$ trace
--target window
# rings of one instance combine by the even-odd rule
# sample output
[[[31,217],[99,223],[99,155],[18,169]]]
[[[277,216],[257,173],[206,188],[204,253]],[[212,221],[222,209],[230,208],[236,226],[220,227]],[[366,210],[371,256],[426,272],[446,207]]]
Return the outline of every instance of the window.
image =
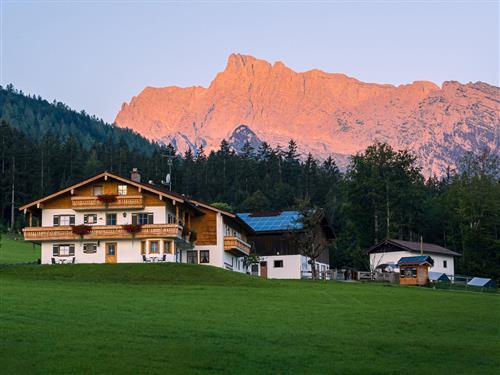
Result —
[[[159,241],[150,241],[150,245],[149,252],[151,254],[159,254]]]
[[[87,243],[83,244],[83,251],[85,254],[96,253],[97,251],[97,244],[95,243]]]
[[[145,255],[146,253],[146,241],[141,241],[141,255]]]
[[[93,186],[93,194],[94,196],[98,196],[103,194],[103,186],[101,185],[97,185]]]
[[[56,226],[62,226],[75,225],[75,215],[54,215],[53,220],[53,225]]]
[[[118,185],[118,195],[127,195],[127,185]]]
[[[110,214],[106,214],[106,225],[116,225],[117,223],[117,215],[114,213]]]
[[[251,274],[254,275],[258,275],[259,273],[259,266],[256,264],[252,264],[251,267]]]
[[[190,250],[188,251],[187,252],[187,263],[196,264],[198,263],[197,255],[197,251]]]
[[[84,224],[96,224],[97,222],[97,214],[84,214]]]
[[[74,256],[75,252],[75,248],[74,244],[63,244],[59,245],[54,245],[53,248],[53,256]]]
[[[447,268],[447,260],[443,260],[443,268]]]
[[[405,278],[416,278],[417,276],[417,269],[415,268],[406,268],[404,269],[403,269],[400,275],[400,277]]]
[[[167,223],[170,224],[176,224],[175,215],[171,214],[172,213],[167,213]]]
[[[283,260],[275,260],[274,263],[274,268],[283,268]]]
[[[164,244],[164,253],[173,254],[173,242],[171,241],[166,241],[165,239]]]
[[[210,263],[209,256],[209,250],[200,250],[200,263]]]
[[[147,224],[153,224],[153,213],[133,213],[132,216],[132,224],[138,224],[142,225]]]

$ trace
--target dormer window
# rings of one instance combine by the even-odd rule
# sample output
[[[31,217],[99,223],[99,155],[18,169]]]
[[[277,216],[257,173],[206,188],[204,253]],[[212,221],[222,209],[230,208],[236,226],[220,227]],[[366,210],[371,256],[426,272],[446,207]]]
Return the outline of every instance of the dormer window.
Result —
[[[103,195],[103,186],[101,185],[94,185],[93,188],[93,195],[96,196]]]
[[[127,185],[118,185],[118,195],[124,196],[122,195],[127,195]]]

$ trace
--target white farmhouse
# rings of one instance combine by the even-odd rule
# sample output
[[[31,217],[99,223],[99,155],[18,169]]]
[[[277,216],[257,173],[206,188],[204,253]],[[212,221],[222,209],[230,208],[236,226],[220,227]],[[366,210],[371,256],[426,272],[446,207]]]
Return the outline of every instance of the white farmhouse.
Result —
[[[370,258],[370,269],[373,270],[384,265],[396,265],[400,259],[406,257],[410,257],[422,254],[430,257],[434,260],[434,264],[428,271],[444,273],[448,275],[454,275],[454,265],[455,257],[462,256],[458,253],[435,244],[415,242],[391,239],[387,239],[367,250]]]
[[[197,263],[215,266],[239,272],[246,272],[243,260],[250,252],[250,245],[245,241],[252,230],[234,214],[170,191],[161,186],[141,182],[139,172],[134,169],[131,178],[125,178],[108,172],[104,172],[20,207],[27,216],[28,227],[23,230],[25,240],[41,244],[41,264],[71,263],[121,263],[166,262]]]

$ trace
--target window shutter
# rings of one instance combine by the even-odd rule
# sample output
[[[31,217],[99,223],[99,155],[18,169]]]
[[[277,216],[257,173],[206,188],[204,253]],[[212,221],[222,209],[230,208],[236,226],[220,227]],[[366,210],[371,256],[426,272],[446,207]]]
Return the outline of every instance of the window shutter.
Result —
[[[58,256],[58,247],[57,245],[53,245],[53,256]]]
[[[88,222],[88,215],[84,215],[84,224],[87,224]]]
[[[141,241],[141,255],[145,255],[146,253],[146,241]]]
[[[55,215],[53,217],[53,225],[55,226],[59,226],[59,216]]]
[[[153,215],[151,212],[149,215],[148,213],[148,218],[147,220],[148,224],[154,224],[153,221]]]
[[[75,247],[74,245],[70,245],[69,248],[69,255],[70,255],[74,256],[75,254]]]
[[[70,217],[70,225],[75,225],[75,217],[76,216],[72,215]]]

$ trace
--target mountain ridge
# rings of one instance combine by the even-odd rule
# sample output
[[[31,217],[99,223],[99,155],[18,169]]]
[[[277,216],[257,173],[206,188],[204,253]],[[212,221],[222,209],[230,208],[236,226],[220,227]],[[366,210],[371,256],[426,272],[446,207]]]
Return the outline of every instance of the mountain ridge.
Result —
[[[462,84],[455,81],[446,81],[441,86],[422,80],[397,86],[389,84],[366,83],[340,73],[327,73],[317,69],[297,73],[281,62],[270,63],[247,55],[231,54],[228,59],[225,69],[217,74],[208,87],[194,86],[185,88],[170,86],[157,88],[147,87],[122,106],[114,121],[118,126],[133,129],[149,139],[164,143],[174,143],[180,152],[203,145],[207,150],[217,149],[222,139],[229,139],[240,124],[244,124],[261,140],[273,146],[284,145],[292,138],[297,141],[301,153],[311,153],[320,158],[338,154],[346,156],[360,151],[376,141],[387,142],[396,148],[407,148],[417,156],[425,175],[443,175],[449,166],[453,167],[460,156],[466,151],[476,151],[485,146],[498,153],[498,130],[500,106],[498,87],[481,82]],[[344,165],[346,158],[339,157],[337,161]]]

